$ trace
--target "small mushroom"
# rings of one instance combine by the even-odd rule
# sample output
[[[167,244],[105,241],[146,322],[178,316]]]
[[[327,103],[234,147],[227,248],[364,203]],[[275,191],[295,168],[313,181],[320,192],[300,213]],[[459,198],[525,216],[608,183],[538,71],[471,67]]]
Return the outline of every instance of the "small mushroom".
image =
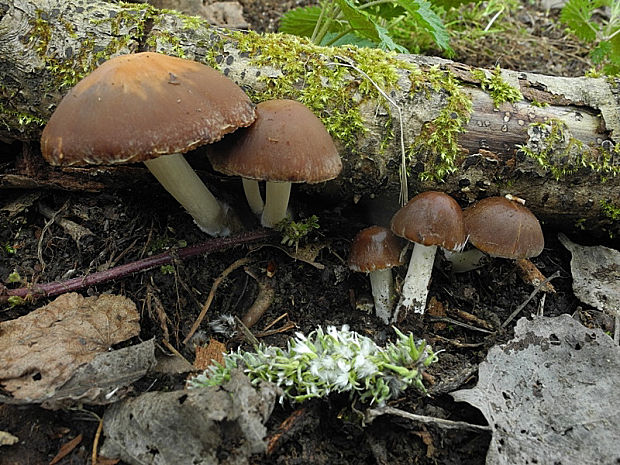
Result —
[[[538,256],[544,248],[544,238],[540,223],[534,214],[520,202],[503,197],[488,197],[466,208],[463,213],[466,231],[469,236],[469,242],[482,252],[492,257],[498,257],[510,259],[524,259]]]
[[[357,272],[364,272],[369,274],[376,315],[386,324],[390,323],[395,295],[391,267],[403,265],[400,255],[402,247],[398,238],[387,228],[379,226],[371,226],[360,231],[353,240],[348,261],[350,269]]]
[[[263,226],[272,227],[286,217],[291,187],[291,183],[319,183],[336,178],[342,169],[342,163],[333,141],[320,120],[305,106],[298,102],[286,99],[265,101],[256,106],[257,119],[253,124],[218,143],[210,147],[209,158],[214,169],[228,175],[237,175],[243,177],[243,185],[249,205],[255,214],[262,213],[261,222]],[[266,196],[264,208],[258,185],[261,180],[266,181]]]
[[[416,313],[424,313],[426,306],[429,285],[436,252],[438,246],[448,250],[460,250],[465,246],[466,238],[462,210],[456,201],[444,192],[426,191],[412,198],[406,205],[396,212],[391,221],[391,230],[397,235],[415,243],[413,248],[407,273],[402,286],[402,293],[393,318],[395,321],[402,307],[406,310],[412,309]]]
[[[78,83],[62,100],[51,117],[42,134],[41,147],[44,158],[53,165],[89,165],[143,162],[161,183],[183,206],[194,219],[200,229],[212,235],[225,235],[229,233],[225,208],[218,202],[189,165],[182,154],[199,146],[217,141],[227,134],[252,123],[255,118],[254,107],[243,91],[228,78],[208,66],[192,61],[149,52],[114,57],[105,62]]]

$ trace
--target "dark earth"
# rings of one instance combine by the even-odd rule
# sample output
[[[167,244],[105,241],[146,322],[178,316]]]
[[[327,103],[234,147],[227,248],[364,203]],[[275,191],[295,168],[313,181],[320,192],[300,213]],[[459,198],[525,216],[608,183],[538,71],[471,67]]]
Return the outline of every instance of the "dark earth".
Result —
[[[349,271],[346,261],[351,240],[359,230],[369,225],[367,212],[358,206],[308,196],[298,189],[293,190],[294,208],[299,219],[317,214],[321,226],[299,244],[301,251],[310,245],[318,251],[313,264],[291,257],[295,247],[280,246],[278,239],[237,246],[183,261],[84,289],[83,295],[122,294],[136,303],[141,313],[141,335],[136,341],[165,339],[191,362],[194,358],[193,346],[182,344],[216,278],[238,259],[249,257],[248,271],[263,280],[268,270],[276,293],[272,303],[253,330],[263,343],[281,345],[296,331],[307,333],[320,326],[345,324],[383,344],[394,332],[361,308],[370,295],[368,277]],[[172,199],[146,174],[139,184],[117,191],[91,193],[56,190],[2,190],[0,197],[0,277],[4,280],[15,270],[25,282],[6,287],[48,282],[80,276],[207,239]],[[404,314],[398,326],[403,332],[412,331],[443,352],[426,377],[429,396],[410,390],[389,405],[414,413],[484,425],[486,421],[476,409],[453,401],[447,392],[476,385],[476,369],[491,346],[510,340],[514,321],[503,330],[499,326],[535,289],[521,278],[513,262],[496,258],[479,270],[455,275],[441,259],[437,261],[429,294],[446,309],[444,321],[427,314],[421,322]],[[271,437],[281,430],[284,421],[293,417],[268,456],[254,456],[250,463],[315,464],[483,464],[490,435],[457,430],[453,432],[387,415],[362,428],[347,397],[334,397],[301,405],[277,406],[267,425]],[[566,37],[557,21],[557,10],[545,11],[535,2],[525,2],[517,15],[508,19],[515,27],[486,39],[483,47],[472,47],[465,42],[455,43],[455,60],[475,65],[571,76],[583,74],[589,67],[586,48]],[[80,443],[57,464],[91,464],[92,445],[103,408],[86,406],[80,409],[53,411],[31,406],[0,405],[0,431],[7,431],[21,439],[18,444],[0,449],[0,465],[50,463],[64,444],[81,434]],[[552,281],[557,293],[547,295],[542,309],[539,293],[523,309],[521,315],[529,316],[541,310],[549,317],[567,312],[587,325],[613,329],[600,313],[581,304],[572,293],[568,251],[557,242],[557,231],[544,228],[546,245],[543,253],[532,261],[546,277],[558,271],[560,276]],[[257,296],[258,284],[241,266],[222,281],[206,318],[210,321],[225,313],[242,317]],[[293,1],[242,0],[245,18],[259,31],[274,31],[281,13],[302,3]],[[232,205],[244,205],[240,183],[214,174],[203,161],[205,155],[200,150],[189,156],[213,191]],[[134,393],[182,389],[185,376],[152,374],[134,385]],[[0,171],[11,170],[14,156],[25,148],[18,143],[0,146]],[[16,318],[47,302],[43,301],[12,308],[3,303],[0,312],[0,321]],[[213,334],[205,323],[201,333],[206,340],[213,336],[229,348],[252,347],[240,338]],[[76,242],[59,223],[62,217],[73,221],[93,232]],[[278,318],[275,334],[262,335],[263,330]],[[154,309],[159,303],[166,313],[164,322]],[[3,208],[16,201],[22,206],[13,212]],[[462,310],[483,321],[464,320]],[[576,242],[590,240],[585,234],[571,237]],[[258,227],[248,213],[247,226],[251,229]],[[404,266],[396,272],[400,283],[406,270]],[[41,212],[47,209],[52,211],[51,219]]]

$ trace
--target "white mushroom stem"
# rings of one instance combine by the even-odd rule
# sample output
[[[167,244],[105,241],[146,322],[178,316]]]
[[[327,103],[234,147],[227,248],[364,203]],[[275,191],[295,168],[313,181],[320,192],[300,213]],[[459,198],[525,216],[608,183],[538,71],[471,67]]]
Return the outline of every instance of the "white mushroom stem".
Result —
[[[198,227],[203,231],[213,236],[226,236],[231,233],[226,222],[226,211],[203,183],[182,154],[172,154],[145,161],[146,166],[168,192],[178,201],[193,218]]]
[[[257,180],[252,179],[242,178],[243,187],[246,198],[249,206],[251,210],[255,215],[259,216],[263,212],[264,204],[260,191],[259,184]]]
[[[261,220],[261,224],[266,227],[272,228],[287,216],[287,210],[290,194],[291,186],[291,182],[266,182],[266,198]]]
[[[428,287],[432,272],[437,246],[425,246],[416,242],[413,248],[407,273],[402,285],[402,290],[401,297],[393,317],[392,321],[396,321],[399,312],[404,308],[407,312],[412,309],[414,313],[422,314],[425,312],[428,293]]]
[[[467,272],[484,266],[488,256],[478,249],[473,248],[462,252],[454,251],[444,250],[444,255],[447,261],[451,263],[453,272],[458,273]]]
[[[385,324],[389,324],[392,313],[392,311],[394,300],[394,287],[391,268],[389,268],[369,272],[370,283],[375,306],[375,313]]]

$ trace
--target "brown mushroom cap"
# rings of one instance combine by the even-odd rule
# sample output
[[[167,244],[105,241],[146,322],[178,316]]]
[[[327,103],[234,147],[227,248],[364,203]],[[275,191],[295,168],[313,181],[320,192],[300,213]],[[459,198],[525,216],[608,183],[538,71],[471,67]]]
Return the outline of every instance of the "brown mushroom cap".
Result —
[[[245,178],[277,182],[298,182],[317,183],[336,178],[342,169],[342,163],[336,147],[321,121],[304,104],[291,100],[270,100],[258,104],[256,108],[257,118],[253,124],[210,148],[209,158],[214,169],[228,175],[238,175]]]
[[[515,259],[535,257],[541,253],[544,247],[544,238],[539,221],[529,209],[517,202],[509,200],[504,197],[490,197],[481,200],[464,210],[464,218],[469,240],[475,247],[492,256],[504,258]]]
[[[41,142],[42,152],[47,161],[55,165],[107,164],[143,161],[167,154],[185,152],[201,145],[219,140],[226,134],[252,123],[255,118],[254,107],[243,91],[228,78],[208,66],[192,61],[156,53],[145,52],[136,54],[118,56],[107,61],[83,79],[63,98],[43,131]]]
[[[349,267],[353,270],[359,272],[370,272],[402,265],[400,254],[402,246],[398,238],[387,228],[379,226],[371,226],[360,231],[356,236],[353,241],[348,261]]]
[[[391,221],[391,228],[394,233],[411,241],[427,246],[439,246],[449,250],[459,250],[464,246],[466,239],[462,210],[456,201],[446,193],[435,191],[428,191],[419,194],[414,197],[394,215]]]

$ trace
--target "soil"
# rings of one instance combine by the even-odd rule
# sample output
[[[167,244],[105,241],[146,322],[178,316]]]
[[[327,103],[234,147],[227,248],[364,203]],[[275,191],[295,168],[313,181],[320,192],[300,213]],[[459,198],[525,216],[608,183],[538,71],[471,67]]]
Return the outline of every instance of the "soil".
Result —
[[[198,314],[216,278],[235,261],[248,256],[250,263],[231,272],[220,284],[206,319],[211,321],[224,314],[242,317],[257,296],[258,280],[268,279],[275,288],[274,300],[253,330],[267,344],[282,345],[296,331],[307,333],[319,326],[348,324],[352,329],[370,336],[382,345],[394,333],[363,308],[371,295],[367,275],[351,272],[345,263],[352,237],[367,225],[365,213],[359,206],[326,204],[293,190],[293,207],[300,219],[316,213],[321,225],[298,246],[303,250],[312,245],[319,252],[310,262],[293,258],[294,247],[281,246],[277,240],[241,245],[175,263],[170,267],[153,269],[83,289],[84,296],[111,293],[127,296],[137,304],[142,316],[140,340],[165,339],[191,362],[194,358],[193,346],[181,343]],[[58,190],[4,190],[0,200],[0,276],[4,280],[15,270],[24,281],[6,287],[48,282],[81,276],[206,239],[189,218],[157,184],[147,181],[140,188],[96,194]],[[428,397],[411,390],[389,404],[415,413],[485,425],[485,420],[475,408],[453,402],[448,392],[476,384],[476,368],[491,346],[511,339],[513,323],[501,330],[501,324],[535,289],[521,279],[513,262],[496,258],[480,269],[462,274],[452,274],[444,261],[437,260],[429,295],[443,305],[450,319],[447,323],[427,314],[422,320],[402,315],[397,327],[423,337],[442,353],[427,375]],[[287,431],[279,437],[270,456],[255,456],[251,463],[314,464],[376,463],[385,464],[483,464],[491,435],[459,431],[452,432],[386,415],[363,428],[352,416],[349,400],[337,397],[301,405],[277,406],[267,425],[272,438],[289,418]],[[81,434],[81,442],[57,464],[89,464],[101,408],[86,406],[80,409],[53,412],[38,407],[5,405],[0,406],[0,429],[19,437],[19,444],[1,448],[0,465],[50,463],[64,444]],[[543,11],[531,2],[524,2],[521,12],[515,19],[527,40],[509,42],[510,37],[494,38],[474,54],[466,46],[458,47],[455,59],[481,66],[495,66],[560,75],[583,74],[589,65],[582,48],[561,36],[556,14]],[[524,317],[543,311],[548,317],[567,312],[588,325],[612,329],[599,313],[579,303],[572,293],[568,252],[558,243],[555,230],[545,230],[546,250],[532,261],[546,277],[559,270],[559,277],[552,281],[557,293],[547,294],[543,308],[539,293],[521,310]],[[282,12],[303,2],[298,1],[242,0],[245,16],[258,31],[273,31]],[[211,181],[216,193],[232,205],[245,205],[239,183],[204,171],[200,174]],[[151,375],[134,386],[134,392],[182,388],[182,377]],[[217,339],[231,348],[251,346],[239,338],[216,334],[204,323],[198,336]],[[15,307],[2,306],[0,321],[16,318],[42,305],[44,301]],[[92,232],[76,241],[59,219],[69,219]],[[3,162],[22,149],[18,144],[2,145]],[[484,321],[492,331],[485,331],[478,322],[465,321],[459,311],[465,311]],[[273,323],[283,330],[264,336],[259,334]],[[543,42],[534,56],[530,44],[538,38]],[[250,229],[258,226],[248,213],[245,225]],[[159,301],[165,312],[166,320],[154,309]],[[398,283],[403,280],[405,267],[396,271]],[[47,208],[54,212],[50,219],[41,212]]]

